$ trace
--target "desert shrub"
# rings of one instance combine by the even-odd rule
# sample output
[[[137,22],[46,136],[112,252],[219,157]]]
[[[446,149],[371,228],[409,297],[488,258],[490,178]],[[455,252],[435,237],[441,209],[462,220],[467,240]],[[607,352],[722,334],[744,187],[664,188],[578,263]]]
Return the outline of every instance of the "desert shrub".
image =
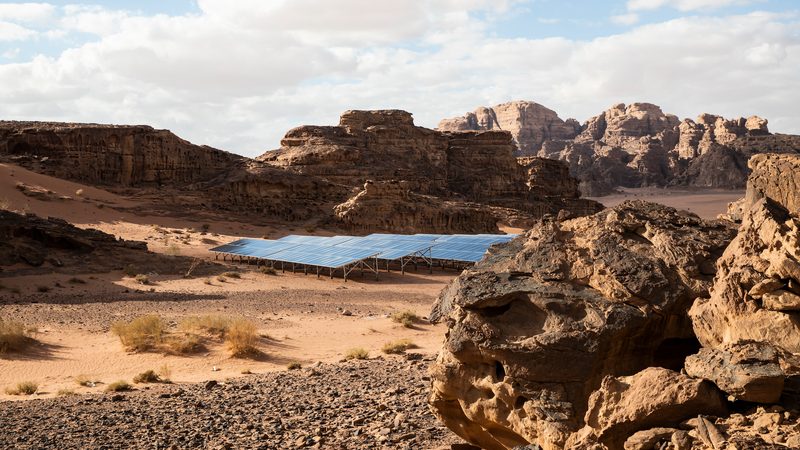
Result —
[[[117,335],[125,348],[132,351],[145,351],[153,348],[161,344],[164,339],[166,325],[161,317],[154,315],[147,315],[138,317],[129,322],[118,322],[112,325],[111,331]]]
[[[172,335],[165,337],[164,343],[165,349],[168,353],[179,354],[186,354],[198,352],[203,348],[200,337],[196,335],[188,333],[184,333],[182,334]]]
[[[31,338],[24,324],[12,321],[5,321],[0,318],[0,354],[25,350],[28,346],[35,341]]]
[[[404,327],[411,328],[416,323],[420,321],[420,317],[411,311],[404,311],[391,314],[391,319],[396,323],[402,324]]]
[[[352,348],[345,353],[345,360],[363,360],[369,358],[369,353],[366,349],[362,348]]]
[[[210,278],[206,278],[203,282],[205,283],[203,284],[209,285],[213,285],[213,283],[211,279]]]
[[[175,242],[171,242],[166,246],[165,251],[168,255],[175,256],[177,256],[181,254],[181,250],[180,246],[176,243]]]
[[[134,278],[136,282],[143,285],[147,285],[150,283],[149,276],[145,274],[136,274]]]
[[[161,378],[155,371],[151,370],[146,371],[141,373],[137,375],[133,378],[133,382],[138,384],[143,383],[158,383],[163,382]]]
[[[77,395],[74,390],[68,389],[61,389],[57,391],[57,396],[60,397],[65,397]]]
[[[236,357],[251,355],[257,352],[256,345],[258,338],[255,324],[245,319],[236,319],[231,321],[225,332],[224,338],[227,346],[232,355]]]
[[[227,278],[223,275],[220,275],[215,278],[220,282],[226,282]]]
[[[221,337],[225,335],[233,320],[229,317],[218,315],[205,315],[203,316],[196,316],[188,317],[182,320],[179,325],[182,330],[189,331],[198,331]]]
[[[273,275],[271,276],[277,275],[277,271],[272,267],[265,266],[260,269],[260,271],[261,273],[267,275]]]
[[[158,374],[160,377],[163,383],[171,383],[172,371],[170,367],[166,364],[163,364],[159,370]]]
[[[388,342],[382,347],[382,351],[387,354],[399,354],[404,352],[409,349],[417,348],[417,345],[408,339],[401,339],[396,341]]]
[[[302,365],[298,362],[292,362],[287,365],[287,369],[290,370],[298,370],[302,368]]]
[[[242,278],[241,277],[241,274],[237,272],[230,271],[222,274],[222,276],[229,278],[238,279]]]
[[[123,272],[127,277],[132,278],[136,276],[139,273],[134,265],[130,264],[128,264],[123,268]]]
[[[123,380],[121,380],[109,384],[104,391],[109,392],[124,392],[132,390],[132,386],[127,382]]]
[[[28,381],[18,383],[15,387],[6,389],[6,393],[10,395],[33,395],[38,389],[38,385],[36,382]]]

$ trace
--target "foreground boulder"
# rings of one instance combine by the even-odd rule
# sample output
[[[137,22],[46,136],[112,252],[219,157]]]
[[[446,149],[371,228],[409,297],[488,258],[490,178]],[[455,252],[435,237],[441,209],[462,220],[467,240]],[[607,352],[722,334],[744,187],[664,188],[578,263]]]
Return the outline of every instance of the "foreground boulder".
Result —
[[[592,392],[600,388],[605,378],[632,375],[652,365],[678,370],[682,367],[684,357],[698,350],[685,313],[695,298],[707,296],[715,271],[715,262],[735,232],[720,222],[707,222],[664,206],[638,201],[625,203],[592,216],[562,222],[542,221],[517,240],[493,250],[474,270],[466,271],[441,294],[431,314],[432,321],[447,320],[447,339],[432,369],[431,408],[452,431],[485,449],[503,449],[535,443],[545,450],[564,449],[570,435],[585,426]],[[639,430],[632,424],[612,440],[624,442],[623,434]],[[643,426],[649,428],[658,425],[654,419]]]
[[[784,385],[784,374],[778,362],[778,353],[774,347],[767,343],[761,342],[744,342],[729,344],[719,349],[703,348],[698,354],[690,356],[686,359],[685,368],[687,374],[694,377],[710,380],[725,392],[740,400],[762,403],[773,403],[779,401]]]
[[[652,367],[631,376],[618,378],[607,376],[598,390],[593,393],[589,399],[589,407],[585,419],[586,426],[580,432],[573,435],[567,443],[567,448],[589,447],[594,443],[600,443],[609,448],[619,448],[625,443],[626,448],[637,447],[627,439],[638,430],[655,426],[678,425],[681,421],[701,414],[720,415],[725,413],[726,409],[722,395],[712,384],[701,379],[692,378],[667,369]]]

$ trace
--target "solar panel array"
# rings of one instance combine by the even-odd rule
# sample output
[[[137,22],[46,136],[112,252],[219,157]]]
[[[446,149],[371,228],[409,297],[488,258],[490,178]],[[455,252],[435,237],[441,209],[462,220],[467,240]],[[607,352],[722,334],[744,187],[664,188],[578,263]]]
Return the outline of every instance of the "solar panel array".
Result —
[[[421,234],[409,235],[376,233],[366,236],[336,236],[330,237],[291,235],[277,240],[256,239],[244,238],[209,250],[217,253],[328,268],[342,268],[370,258],[389,260],[418,256],[425,256],[431,259],[464,262],[478,262],[492,244],[511,241],[517,235],[494,235],[488,234],[466,235]]]

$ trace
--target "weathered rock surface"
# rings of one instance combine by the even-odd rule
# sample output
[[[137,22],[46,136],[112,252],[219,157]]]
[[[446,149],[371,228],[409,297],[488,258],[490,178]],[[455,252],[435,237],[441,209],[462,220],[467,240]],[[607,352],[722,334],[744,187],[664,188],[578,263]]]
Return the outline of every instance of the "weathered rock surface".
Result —
[[[192,258],[169,257],[148,252],[146,243],[137,241],[127,241],[97,230],[78,228],[60,219],[18,214],[10,211],[0,210],[0,274],[9,273],[16,276],[32,274],[49,274],[54,272],[73,273],[107,272],[113,269],[121,269],[127,265],[147,266],[149,270],[157,270],[163,273],[174,273],[190,263]]]
[[[372,182],[368,181],[362,190],[347,201],[334,208],[335,218],[343,227],[360,234],[384,231],[392,231],[402,233],[498,233],[497,220],[488,207],[478,204],[461,202],[443,201],[436,197],[422,195],[411,192],[407,182],[391,181]]]
[[[488,449],[504,449],[531,443],[540,445],[546,450],[563,449],[570,435],[585,425],[584,418],[590,408],[589,396],[600,387],[605,377],[629,376],[653,365],[679,370],[685,356],[696,351],[686,313],[694,298],[706,296],[715,272],[714,263],[735,232],[721,223],[709,223],[667,207],[641,202],[628,202],[592,216],[562,222],[542,221],[512,243],[490,249],[490,255],[473,270],[467,270],[441,294],[431,314],[431,320],[447,320],[449,332],[443,348],[433,368],[431,406],[448,427],[467,440]]]
[[[750,207],[746,213],[738,234],[718,262],[718,274],[709,299],[700,299],[695,303],[690,312],[697,337],[704,346],[714,348],[744,340],[765,341],[789,353],[800,353],[800,330],[796,311],[790,310],[774,310],[766,308],[774,305],[784,292],[799,293],[792,290],[797,288],[800,278],[800,220],[779,204],[769,198],[763,198]]]
[[[518,155],[535,155],[539,150],[543,142],[547,140],[556,140],[573,139],[578,133],[580,129],[579,123],[573,119],[568,119],[564,121],[558,117],[557,113],[535,102],[523,101],[514,101],[490,107],[481,107],[461,117],[450,119],[445,119],[440,122],[437,129],[443,131],[464,131],[503,130],[511,132],[518,149]]]
[[[749,160],[749,165],[752,172],[748,180],[744,208],[747,209],[761,198],[766,197],[773,199],[793,214],[800,214],[800,155],[763,154],[754,156]]]
[[[780,399],[784,384],[784,374],[779,364],[778,353],[774,347],[764,342],[755,342],[742,341],[732,344],[728,344],[718,349],[702,348],[698,354],[687,357],[685,365],[686,373],[690,376],[711,381],[723,391],[739,400],[761,403],[775,403]]]
[[[631,376],[615,378],[611,376],[605,377],[600,387],[589,397],[589,407],[586,413],[584,429],[573,435],[567,443],[566,448],[586,447],[597,442],[608,448],[617,448],[633,446],[625,442],[636,431],[657,426],[671,425],[676,426],[682,421],[700,414],[721,415],[727,411],[721,393],[710,383],[701,379],[692,378],[667,369],[652,367]]]
[[[713,114],[701,114],[696,120],[684,119],[663,112],[660,107],[647,103],[619,104],[590,119],[581,126],[573,128],[575,120],[561,121],[555,112],[531,102],[513,102],[493,108],[481,108],[461,118],[444,120],[439,129],[466,130],[483,130],[504,129],[512,132],[521,154],[539,156],[568,162],[571,174],[578,179],[583,195],[596,196],[609,194],[619,187],[637,187],[678,185],[697,187],[743,189],[749,173],[747,162],[751,156],[761,153],[800,153],[800,136],[770,134],[766,120],[756,116],[729,120]]]
[[[567,174],[559,167],[547,176],[550,181],[563,176],[568,178],[549,185],[546,192],[541,189],[542,183],[531,182],[529,169],[520,165],[514,155],[515,148],[511,134],[505,131],[481,131],[441,132],[415,126],[410,112],[395,110],[379,111],[347,111],[341,116],[339,127],[306,126],[295,128],[287,133],[279,150],[265,153],[258,160],[293,173],[316,177],[338,185],[361,187],[368,179],[377,182],[402,181],[411,193],[439,197],[443,200],[481,203],[498,212],[495,219],[503,220],[510,215],[518,217],[518,222],[529,223],[524,218],[539,218],[547,214],[558,214],[564,209],[564,216],[573,217],[594,213],[602,208],[598,203],[576,197]],[[364,228],[360,222],[348,220],[357,229]],[[559,196],[558,186],[565,186],[565,191]],[[508,214],[510,210],[516,210],[519,214]],[[381,208],[390,211],[391,204]]]

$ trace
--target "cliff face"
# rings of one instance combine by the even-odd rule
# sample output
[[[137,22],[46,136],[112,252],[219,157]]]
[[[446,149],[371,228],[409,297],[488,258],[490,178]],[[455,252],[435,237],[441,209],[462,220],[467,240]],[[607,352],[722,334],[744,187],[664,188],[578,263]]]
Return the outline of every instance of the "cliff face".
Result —
[[[496,219],[503,220],[513,216],[515,222],[525,224],[546,214],[557,214],[564,209],[564,215],[574,217],[595,212],[601,207],[594,202],[579,199],[572,187],[573,181],[562,166],[542,167],[535,171],[537,177],[549,178],[547,190],[542,190],[543,182],[530,186],[531,172],[514,158],[515,146],[510,133],[505,131],[457,131],[441,132],[415,126],[410,114],[404,111],[388,110],[384,111],[348,111],[343,114],[337,127],[304,126],[288,131],[279,150],[262,155],[259,160],[293,173],[314,176],[336,184],[359,187],[369,180],[377,182],[403,181],[409,192],[450,200],[481,203],[495,208]],[[565,191],[559,193],[559,186],[565,186]]]
[[[605,195],[620,187],[636,187],[677,185],[699,187],[740,189],[744,187],[748,174],[747,160],[754,154],[770,152],[777,153],[800,153],[800,136],[770,134],[767,120],[756,116],[732,119],[710,114],[701,114],[696,120],[684,119],[663,112],[660,107],[649,103],[617,104],[579,126],[573,119],[562,121],[555,112],[531,102],[512,102],[492,108],[481,108],[460,118],[442,120],[440,129],[468,130],[491,129],[506,129],[512,133],[520,154],[534,154],[542,157],[567,161],[572,175],[578,179],[581,193],[591,196]]]
[[[499,130],[509,131],[518,147],[517,155],[523,156],[536,154],[546,140],[561,140],[574,138],[580,130],[580,124],[572,118],[565,121],[558,117],[557,113],[537,103],[524,101],[514,101],[491,107],[481,107],[461,117],[442,120],[436,128],[441,131],[466,131]]]
[[[124,126],[30,122],[0,122],[0,155],[16,156],[21,164],[34,167],[39,171],[54,176],[92,184],[128,187],[183,186],[220,177],[237,164],[243,161],[242,157],[209,147],[194,145],[165,130],[156,130],[148,126]]]

